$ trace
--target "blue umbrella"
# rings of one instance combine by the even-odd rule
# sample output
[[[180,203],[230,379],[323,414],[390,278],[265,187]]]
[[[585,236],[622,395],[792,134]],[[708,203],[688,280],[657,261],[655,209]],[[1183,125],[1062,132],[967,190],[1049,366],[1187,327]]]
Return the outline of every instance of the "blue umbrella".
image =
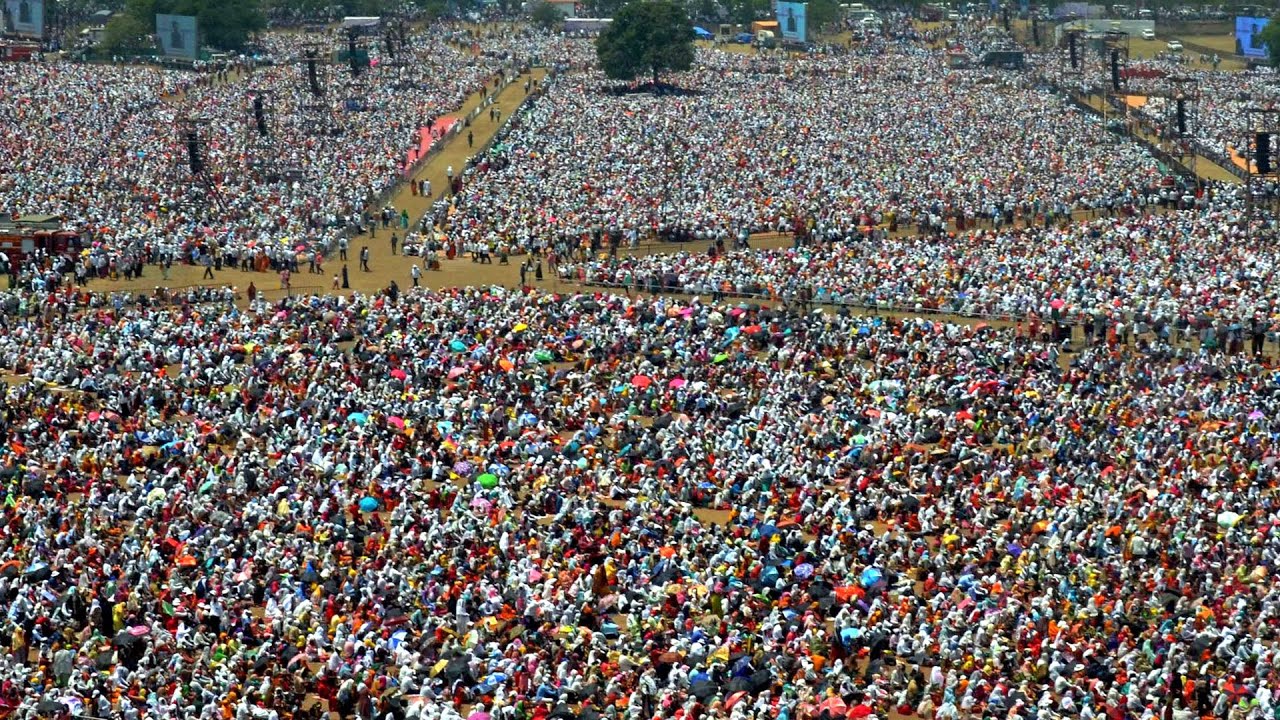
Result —
[[[796,566],[793,571],[796,577],[803,579],[809,578],[813,575],[814,569],[813,565],[809,563],[803,563]]]
[[[759,535],[762,537],[770,537],[778,534],[776,526],[771,523],[764,523],[759,528]]]
[[[408,632],[402,629],[395,632],[391,635],[388,643],[388,647],[393,650],[397,648],[406,639]]]
[[[365,425],[368,421],[368,417],[364,413],[354,412],[349,415],[347,420],[358,425]]]
[[[862,572],[860,578],[860,583],[864,588],[869,587],[880,581],[883,577],[883,573],[878,569],[869,567]]]
[[[713,34],[709,31],[703,28],[695,26],[693,29],[697,37],[701,39],[709,39],[713,37]]]
[[[463,352],[467,350],[467,345],[460,340],[454,339],[456,340],[451,341],[449,346],[452,351],[457,352]]]
[[[372,512],[378,509],[380,504],[378,500],[372,497],[366,496],[359,501],[359,507],[362,512]]]

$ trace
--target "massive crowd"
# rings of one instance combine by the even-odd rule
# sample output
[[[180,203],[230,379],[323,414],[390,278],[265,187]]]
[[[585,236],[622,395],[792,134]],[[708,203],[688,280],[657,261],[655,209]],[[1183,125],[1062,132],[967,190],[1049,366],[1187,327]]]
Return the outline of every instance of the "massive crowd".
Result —
[[[1270,713],[1275,621],[1272,372],[1245,357],[1187,351],[1150,335],[1142,353],[1103,343],[1069,359],[1039,338],[923,320],[889,321],[684,302],[480,290],[304,299],[240,307],[215,294],[174,303],[69,295],[7,295],[0,364],[33,380],[9,388],[0,418],[7,497],[0,537],[0,589],[7,599],[0,699],[24,716],[67,710],[101,717],[304,717],[315,700],[355,717],[843,717],[1088,717]]]
[[[881,231],[849,238],[820,226],[811,233],[812,244],[784,251],[736,250],[721,241],[676,255],[582,257],[559,265],[560,276],[592,284],[655,291],[813,301],[871,308],[1023,320],[1032,317],[1093,325],[1095,316],[1132,328],[1139,322],[1164,334],[1213,325],[1219,344],[1232,326],[1239,332],[1263,317],[1268,326],[1280,318],[1280,298],[1275,289],[1280,262],[1273,245],[1274,227],[1249,221],[1240,193],[1231,187],[1211,186],[1202,196],[1152,196],[1149,206],[1124,206],[1093,220],[1049,226],[1029,217],[1030,227],[986,227],[975,231],[932,236],[891,236]]]
[[[58,214],[94,248],[93,267],[169,258],[178,263],[216,254],[220,262],[235,263],[246,256],[281,260],[305,253],[333,251],[337,238],[366,223],[364,211],[402,178],[420,129],[460,107],[467,96],[487,86],[493,90],[496,73],[513,71],[527,59],[511,53],[477,55],[473,44],[450,43],[431,34],[412,37],[412,60],[398,65],[376,47],[371,52],[374,66],[353,79],[344,65],[319,65],[323,98],[311,97],[303,61],[303,43],[317,41],[313,36],[271,35],[265,42],[275,63],[223,81],[194,82],[196,76],[175,71],[91,66],[68,63],[7,63],[0,67],[5,103],[0,109],[6,127],[23,127],[23,132],[6,132],[0,142],[9,155],[18,159],[16,171],[0,175],[0,205],[8,215]],[[196,118],[208,183],[194,178],[189,168],[184,131],[188,118]],[[263,95],[269,136],[261,137],[253,120],[252,97]]]
[[[561,236],[579,237],[599,226],[650,234],[669,227],[704,233],[773,229],[800,216],[849,229],[887,221],[942,223],[957,216],[975,219],[1025,205],[1063,214],[1125,199],[1160,183],[1158,166],[1137,144],[1114,143],[1062,99],[1017,77],[948,72],[940,54],[904,42],[875,55],[821,56],[777,60],[715,52],[701,53],[696,69],[672,81],[693,94],[663,99],[644,92],[604,101],[605,77],[591,70],[562,74],[517,122],[498,153],[475,166],[447,224],[447,233],[463,244],[481,241],[518,247],[549,245]]]
[[[88,256],[319,251],[402,171],[410,131],[501,69],[540,54],[560,69],[543,95],[473,169],[442,215],[442,234],[460,246],[540,248],[558,276],[621,291],[568,294],[497,287],[247,299],[231,288],[101,295],[59,285],[55,268],[0,296],[0,716],[141,720],[519,720],[1156,719],[1280,717],[1273,681],[1280,608],[1276,458],[1277,374],[1266,341],[1280,320],[1273,217],[1245,214],[1240,193],[1221,186],[1186,192],[1165,184],[1137,145],[1111,144],[1053,95],[1012,76],[950,74],[914,37],[885,40],[839,56],[701,55],[681,97],[601,96],[585,42],[477,36],[446,28],[415,43],[416,67],[381,62],[362,82],[331,82],[322,124],[338,133],[310,134],[297,67],[284,63],[213,84],[180,73],[94,68],[117,82],[101,89],[75,64],[0,66],[0,121],[32,132],[0,139],[24,172],[0,176],[0,197],[14,213],[63,212],[98,244]],[[303,179],[271,181],[267,166],[219,179],[227,214],[198,214],[187,206],[181,142],[150,125],[197,112],[211,120],[210,165],[243,164],[257,146],[246,91],[269,96],[279,165],[299,168]],[[705,241],[690,254],[599,258],[600,238],[635,239],[640,230]],[[798,230],[792,250],[751,250],[751,230]],[[102,157],[55,140],[83,127],[104,139]],[[300,40],[277,38],[274,57],[296,57]],[[855,306],[902,310],[898,318],[858,316]]]

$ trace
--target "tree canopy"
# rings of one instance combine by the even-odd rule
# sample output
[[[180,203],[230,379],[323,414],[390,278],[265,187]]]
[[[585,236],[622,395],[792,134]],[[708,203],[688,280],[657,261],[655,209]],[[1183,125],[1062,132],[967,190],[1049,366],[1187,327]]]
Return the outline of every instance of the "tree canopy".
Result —
[[[611,24],[597,37],[597,55],[602,68],[608,77],[619,80],[633,80],[642,75],[650,75],[656,85],[662,72],[686,70],[692,65],[694,54],[694,37],[693,27],[683,7],[669,0],[637,0],[626,5],[616,14]]]
[[[564,16],[555,6],[545,0],[541,0],[533,5],[530,11],[530,18],[532,23],[537,26],[544,29],[549,30],[558,26],[563,22]]]
[[[1267,50],[1270,61],[1273,66],[1280,67],[1280,14],[1270,20],[1258,35],[1259,40],[1264,44]]]
[[[127,0],[122,11],[111,18],[105,31],[104,44],[108,49],[125,48],[136,48],[150,44],[147,39],[154,33],[156,13],[196,16],[202,44],[223,50],[238,50],[243,48],[252,34],[266,28],[260,0]]]

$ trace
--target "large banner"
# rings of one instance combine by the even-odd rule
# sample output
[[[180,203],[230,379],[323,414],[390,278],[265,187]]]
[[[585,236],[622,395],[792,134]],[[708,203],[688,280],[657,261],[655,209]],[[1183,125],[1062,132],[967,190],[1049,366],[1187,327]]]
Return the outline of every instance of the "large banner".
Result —
[[[777,19],[783,39],[790,41],[806,42],[806,24],[807,4],[795,2],[777,2]]]
[[[5,0],[4,8],[11,31],[19,34],[37,37],[43,37],[44,31],[44,0]]]
[[[163,55],[167,57],[185,58],[195,61],[198,56],[198,42],[196,18],[191,16],[156,14],[156,31],[159,47]]]
[[[1240,49],[1240,53],[1248,57],[1267,58],[1267,48],[1259,37],[1260,32],[1269,22],[1269,18],[1259,17],[1248,17],[1242,16],[1236,18],[1236,26],[1235,33],[1237,42]]]

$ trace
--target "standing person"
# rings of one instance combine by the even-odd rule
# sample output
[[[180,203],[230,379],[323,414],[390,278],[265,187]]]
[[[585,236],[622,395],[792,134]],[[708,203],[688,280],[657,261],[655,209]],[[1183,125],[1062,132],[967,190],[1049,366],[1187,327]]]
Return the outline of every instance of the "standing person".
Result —
[[[257,294],[257,289],[252,280],[246,288],[246,295],[249,303],[251,304],[255,301]]]
[[[527,261],[521,261],[519,270],[520,280],[520,285],[522,289],[527,286],[527,278],[528,266]]]
[[[467,139],[469,148],[474,147],[474,140],[472,131],[468,131]]]
[[[348,260],[347,254],[349,241],[346,237],[339,238],[339,250],[340,260],[344,262]]]
[[[287,268],[280,271],[280,289],[284,290],[288,290],[290,286],[290,272]]]
[[[419,287],[419,282],[422,272],[420,266],[415,263],[411,268],[412,287]]]
[[[341,285],[342,289],[349,289],[349,285],[348,266],[344,264],[341,270]]]
[[[360,253],[360,260],[361,270],[365,272],[371,272],[368,265],[369,253],[368,246],[362,246]]]
[[[202,278],[211,280],[214,279],[212,263],[212,256],[207,253],[202,256],[202,263],[204,267],[204,272]]]
[[[399,240],[397,233],[393,232],[390,239],[391,252],[393,256],[398,254],[397,251]]]

